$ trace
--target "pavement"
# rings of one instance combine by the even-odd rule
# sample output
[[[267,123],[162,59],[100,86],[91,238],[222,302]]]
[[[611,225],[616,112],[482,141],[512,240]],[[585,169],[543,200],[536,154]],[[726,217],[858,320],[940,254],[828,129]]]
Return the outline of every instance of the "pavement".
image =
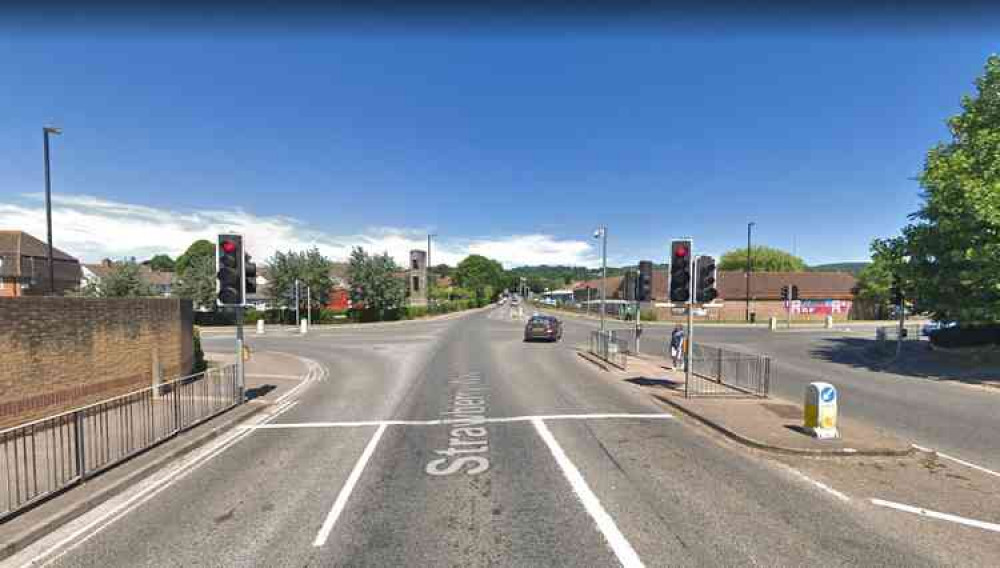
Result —
[[[521,322],[498,309],[437,321],[294,336],[248,337],[255,353],[275,352],[316,362],[326,380],[316,380],[167,467],[21,550],[0,565],[103,566],[723,566],[764,565],[993,566],[1000,555],[1000,477],[931,453],[896,458],[830,459],[770,454],[746,448],[685,418],[630,384],[613,379],[578,356],[574,346],[585,340],[590,328],[567,319],[562,343],[523,343]],[[231,337],[205,337],[205,350],[226,353],[234,347]]]

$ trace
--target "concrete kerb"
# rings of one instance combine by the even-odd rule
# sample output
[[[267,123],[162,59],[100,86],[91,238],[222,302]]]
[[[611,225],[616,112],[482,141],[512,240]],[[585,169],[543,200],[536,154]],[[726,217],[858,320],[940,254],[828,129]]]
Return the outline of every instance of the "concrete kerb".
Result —
[[[786,455],[791,455],[817,457],[898,457],[912,455],[916,450],[912,445],[903,450],[881,449],[864,450],[848,449],[816,450],[784,447],[761,442],[740,434],[729,428],[665,397],[651,393],[653,398],[675,409],[733,440],[746,446],[759,450]]]
[[[268,403],[252,403],[248,402],[225,413],[217,418],[226,418],[223,422],[176,448],[170,450],[144,466],[115,481],[110,485],[84,498],[73,503],[14,535],[0,549],[0,561],[12,556],[47,534],[69,523],[93,508],[111,499],[125,490],[139,480],[149,476],[173,462],[205,445],[212,440],[229,431],[238,424],[256,415],[272,405]],[[54,497],[55,500],[70,494],[74,490],[88,483],[93,483],[101,480],[103,475],[115,470],[113,469],[102,473]],[[178,438],[174,437],[167,439],[119,465],[119,468],[129,461],[137,459]],[[38,505],[42,506],[53,501],[46,501]],[[17,517],[10,521],[16,521]]]
[[[494,306],[488,306],[415,319],[405,320],[359,323],[333,324],[314,324],[309,328],[310,332],[331,330],[365,328],[402,325],[424,322],[445,321],[471,315],[488,310]],[[198,326],[202,334],[208,333],[210,335],[228,333],[235,333],[235,326]],[[286,325],[279,328],[288,330],[294,334],[298,334],[298,328]],[[246,333],[251,336],[256,335],[252,325],[246,325]]]

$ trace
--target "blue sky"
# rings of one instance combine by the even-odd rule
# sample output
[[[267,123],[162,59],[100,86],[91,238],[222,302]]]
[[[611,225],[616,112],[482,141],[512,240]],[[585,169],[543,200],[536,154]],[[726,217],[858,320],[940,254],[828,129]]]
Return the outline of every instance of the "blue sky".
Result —
[[[402,254],[430,229],[439,234],[440,260],[453,261],[470,251],[492,254],[509,265],[543,262],[594,264],[593,227],[608,223],[611,262],[664,261],[671,236],[692,235],[701,252],[717,253],[745,244],[746,222],[756,221],[758,242],[795,251],[811,263],[866,259],[871,238],[896,233],[919,204],[917,176],[928,148],[947,137],[946,123],[997,44],[986,29],[762,28],[736,25],[726,28],[548,28],[479,30],[315,29],[296,34],[257,29],[216,34],[194,29],[145,34],[114,29],[99,33],[9,33],[0,39],[0,156],[0,228],[23,228],[41,235],[41,125],[54,122],[66,131],[52,142],[57,246],[88,259],[182,249],[190,239],[228,226],[251,232],[259,253],[316,244],[334,256],[343,256],[353,243]]]

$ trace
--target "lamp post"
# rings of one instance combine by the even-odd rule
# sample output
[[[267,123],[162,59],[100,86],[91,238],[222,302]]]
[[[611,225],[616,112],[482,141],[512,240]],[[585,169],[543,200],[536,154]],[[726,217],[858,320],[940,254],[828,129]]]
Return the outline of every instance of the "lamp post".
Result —
[[[747,228],[747,248],[746,281],[746,320],[749,322],[751,318],[750,311],[751,277],[752,279],[751,234],[752,228],[757,223],[753,222],[749,222]]]
[[[299,281],[297,278],[295,281],[295,302],[296,324],[296,328],[300,328],[300,304],[299,285]]]
[[[432,283],[435,278],[431,274],[432,267],[431,258],[431,238],[437,236],[437,234],[427,234],[427,246],[426,269],[426,290],[428,307],[430,307],[432,300],[431,294],[432,288]]]
[[[602,239],[602,283],[601,287],[600,318],[600,331],[604,333],[605,327],[605,314],[606,292],[606,275],[607,227],[602,224],[594,233],[593,237]]]
[[[47,255],[48,267],[49,293],[54,295],[55,291],[53,251],[52,219],[51,210],[50,164],[49,149],[49,140],[50,134],[55,135],[60,135],[63,131],[59,128],[47,126],[43,128],[44,149],[43,151],[44,157],[44,174],[46,215],[48,248]]]

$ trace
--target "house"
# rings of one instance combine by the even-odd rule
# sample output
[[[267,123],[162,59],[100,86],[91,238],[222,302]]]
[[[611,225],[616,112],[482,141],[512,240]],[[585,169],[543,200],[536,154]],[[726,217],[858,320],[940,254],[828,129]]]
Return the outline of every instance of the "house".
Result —
[[[0,297],[13,297],[48,294],[50,290],[47,244],[29,234],[22,231],[0,231]],[[81,270],[79,260],[56,248],[52,249],[54,282],[52,288],[55,294],[60,295],[79,289]]]

